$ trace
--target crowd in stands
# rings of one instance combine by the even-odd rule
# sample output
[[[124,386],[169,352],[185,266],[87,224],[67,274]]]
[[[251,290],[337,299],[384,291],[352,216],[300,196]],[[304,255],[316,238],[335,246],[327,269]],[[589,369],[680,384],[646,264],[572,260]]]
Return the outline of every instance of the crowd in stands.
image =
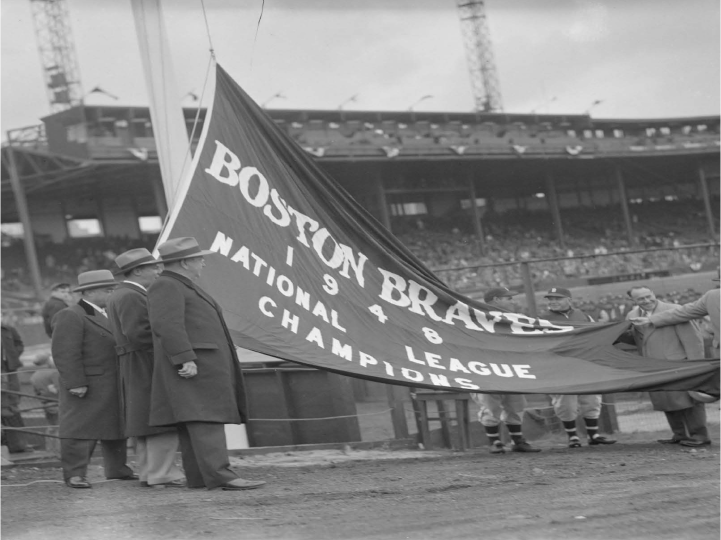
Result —
[[[672,203],[658,202],[651,210],[644,205],[633,205],[634,216],[642,215],[642,219],[635,220],[636,245],[630,244],[620,215],[613,219],[608,208],[564,210],[563,219],[565,238],[563,247],[556,239],[549,212],[510,211],[498,216],[487,213],[483,220],[485,238],[482,246],[470,229],[469,220],[459,225],[457,217],[452,223],[439,219],[430,224],[428,218],[409,220],[398,236],[409,249],[451,286],[462,291],[477,288],[518,284],[522,282],[521,266],[517,263],[526,260],[597,255],[592,257],[533,263],[531,267],[532,278],[536,286],[541,288],[562,278],[567,282],[584,278],[666,270],[670,273],[685,273],[713,269],[718,265],[719,249],[701,247],[678,250],[671,249],[641,253],[622,253],[636,249],[655,248],[669,248],[709,242],[703,216],[698,214],[697,205],[676,201]],[[507,263],[500,266],[468,267]]]
[[[68,238],[65,242],[57,243],[37,236],[35,240],[43,286],[48,287],[53,283],[64,281],[74,283],[78,274],[89,270],[114,268],[113,261],[118,254],[133,248],[153,246],[158,234],[149,235],[145,234],[141,238],[115,237]],[[22,240],[3,237],[2,254],[2,291],[17,291],[25,289],[31,283],[26,261],[24,246]]]
[[[555,231],[548,211],[509,211],[499,214],[489,211],[483,217],[484,242],[482,246],[473,233],[470,220],[461,215],[433,220],[425,216],[393,222],[394,230],[401,241],[448,285],[466,294],[496,286],[522,286],[521,261],[567,256],[565,260],[536,262],[529,265],[536,291],[560,282],[565,286],[586,285],[588,278],[662,271],[678,274],[714,269],[718,266],[719,247],[673,248],[683,245],[706,243],[711,241],[705,233],[705,217],[698,212],[698,202],[662,202],[632,205],[633,216],[640,217],[634,225],[638,240],[633,246],[628,243],[621,215],[614,216],[608,208],[563,209],[564,246],[554,239]],[[78,238],[57,243],[38,237],[36,243],[44,288],[62,281],[74,283],[79,273],[96,269],[112,269],[115,256],[131,248],[153,246],[157,235],[145,235],[141,238],[113,237]],[[2,259],[2,292],[32,291],[22,241],[3,236]],[[585,307],[598,320],[615,320],[628,304],[627,298],[608,298]],[[644,253],[624,253],[633,249],[668,248]],[[3,306],[12,308],[12,294],[4,294]],[[678,301],[687,299],[688,293],[679,293]]]

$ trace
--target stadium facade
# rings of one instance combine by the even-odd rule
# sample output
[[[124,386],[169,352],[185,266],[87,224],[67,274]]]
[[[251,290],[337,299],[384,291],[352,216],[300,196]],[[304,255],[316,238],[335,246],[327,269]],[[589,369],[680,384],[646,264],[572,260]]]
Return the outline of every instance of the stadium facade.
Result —
[[[717,239],[719,184],[720,125],[718,116],[662,119],[594,119],[587,115],[330,111],[324,110],[267,110],[272,119],[387,228],[395,232],[418,225],[419,220],[454,219],[476,234],[482,247],[484,214],[502,215],[515,210],[547,212],[561,247],[567,232],[564,228],[564,212],[586,208],[607,208],[609,218],[621,222],[629,241],[633,245],[635,224],[629,207],[642,201],[690,200],[696,203],[709,239]],[[31,226],[35,238],[57,243],[76,236],[107,236],[137,238],[156,231],[167,211],[148,108],[133,107],[84,107],[74,108],[42,118],[42,125],[9,131],[2,153],[2,231],[21,235],[23,221]],[[183,109],[193,148],[199,138],[206,110]]]

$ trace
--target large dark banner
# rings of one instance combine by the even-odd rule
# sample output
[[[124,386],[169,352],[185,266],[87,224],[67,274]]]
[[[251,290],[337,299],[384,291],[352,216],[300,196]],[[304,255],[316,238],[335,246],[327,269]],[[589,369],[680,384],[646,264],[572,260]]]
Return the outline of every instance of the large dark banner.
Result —
[[[497,311],[450,290],[326,174],[245,93],[219,66],[214,101],[208,112],[190,176],[185,179],[160,241],[179,236],[195,236],[203,248],[218,252],[208,257],[201,284],[222,306],[236,345],[275,357],[354,376],[419,387],[507,393],[600,393],[636,390],[710,388],[718,385],[718,361],[675,362],[641,358],[617,350],[611,343],[628,328],[626,324],[563,325],[518,314]]]

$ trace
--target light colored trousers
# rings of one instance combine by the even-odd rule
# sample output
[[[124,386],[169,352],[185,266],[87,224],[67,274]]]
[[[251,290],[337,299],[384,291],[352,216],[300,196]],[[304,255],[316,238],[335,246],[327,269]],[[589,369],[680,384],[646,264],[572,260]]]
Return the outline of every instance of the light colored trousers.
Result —
[[[175,463],[175,458],[179,448],[179,439],[176,431],[172,431],[143,437],[136,437],[136,461],[140,480],[147,482],[151,485],[168,482],[184,478],[184,473]]]
[[[596,419],[600,418],[602,399],[601,395],[555,395],[551,395],[552,403],[556,416],[562,421],[574,421],[579,413],[583,418]]]
[[[472,394],[472,399],[481,406],[478,415],[479,422],[484,426],[491,427],[497,426],[502,422],[508,425],[522,425],[522,417],[526,404],[525,397],[521,394]]]

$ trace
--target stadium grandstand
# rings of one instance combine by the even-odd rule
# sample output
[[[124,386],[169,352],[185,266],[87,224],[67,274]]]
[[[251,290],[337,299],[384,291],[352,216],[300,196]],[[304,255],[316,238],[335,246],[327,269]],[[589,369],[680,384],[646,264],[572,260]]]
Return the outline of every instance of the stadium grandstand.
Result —
[[[339,110],[268,110],[276,125],[314,157],[352,196],[452,286],[469,295],[495,284],[519,285],[523,278],[517,262],[561,258],[532,264],[531,278],[536,288],[561,281],[567,285],[622,281],[624,276],[674,275],[715,269],[718,264],[718,236],[719,180],[719,117],[656,119],[596,119],[589,116],[483,113],[358,112]],[[4,307],[29,306],[42,301],[51,282],[74,280],[79,271],[111,267],[114,255],[132,247],[153,245],[167,211],[148,108],[83,106],[43,117],[41,125],[9,131],[2,153],[2,282]],[[201,133],[205,110],[185,109],[184,113],[193,148]],[[32,242],[23,234],[28,225],[33,231]]]

